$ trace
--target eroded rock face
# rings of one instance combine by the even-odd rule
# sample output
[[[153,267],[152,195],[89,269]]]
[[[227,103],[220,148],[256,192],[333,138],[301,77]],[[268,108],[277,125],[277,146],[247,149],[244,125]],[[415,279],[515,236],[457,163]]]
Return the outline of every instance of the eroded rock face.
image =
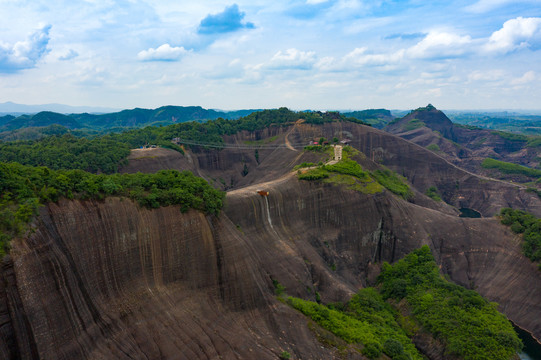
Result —
[[[495,171],[488,170],[481,167],[482,162],[486,157],[519,164],[534,168],[539,165],[538,155],[540,151],[535,147],[529,147],[525,139],[515,139],[498,135],[499,132],[493,130],[467,127],[453,124],[444,113],[432,107],[431,109],[417,110],[412,112],[403,118],[391,123],[386,128],[385,130],[424,147],[435,144],[439,149],[438,153],[449,161],[477,174],[497,176],[502,179],[526,182],[537,179],[515,174],[505,174]],[[414,123],[418,126],[410,126]]]
[[[323,301],[345,301],[361,287],[373,284],[382,261],[394,262],[425,243],[429,245],[442,269],[453,281],[475,289],[492,301],[500,302],[501,310],[516,323],[541,339],[541,274],[521,253],[518,239],[494,218],[462,219],[449,204],[436,204],[421,194],[435,184],[450,205],[473,208],[490,217],[505,205],[541,213],[538,197],[510,184],[481,178],[460,169],[419,146],[385,132],[351,123],[334,123],[321,126],[301,124],[260,135],[250,133],[238,134],[231,142],[258,141],[268,135],[297,145],[314,137],[347,137],[362,153],[354,157],[365,169],[374,170],[379,162],[407,177],[417,193],[415,203],[406,202],[388,192],[369,195],[324,183],[300,181],[289,170],[295,163],[316,160],[315,155],[282,147],[259,153],[259,164],[249,149],[234,157],[228,151],[190,153],[191,158],[168,159],[160,165],[193,169],[211,180],[223,170],[235,183],[228,193],[225,207],[220,217],[209,217],[194,211],[183,214],[175,207],[146,210],[125,199],[111,198],[104,201],[61,201],[43,208],[35,232],[26,238],[14,240],[11,255],[4,259],[0,272],[0,358],[87,359],[135,358],[170,359],[243,358],[274,359],[283,351],[289,351],[295,358],[312,359],[331,358],[336,355],[333,349],[322,348],[307,326],[305,318],[275,298],[273,279],[284,285],[289,295],[315,300],[318,293]],[[244,177],[236,174],[249,154],[250,172]],[[259,195],[256,190],[270,191],[267,197]],[[151,167],[150,160],[140,159]]]
[[[421,198],[429,187],[436,186],[445,202],[457,208],[472,208],[488,218],[498,213],[503,206],[526,210],[541,217],[541,200],[535,193],[527,192],[525,187],[476,175],[460,168],[438,155],[418,145],[399,137],[380,130],[350,122],[339,122],[320,125],[298,124],[288,127],[271,128],[261,132],[241,132],[224,140],[229,144],[243,144],[259,141],[263,144],[277,147],[258,150],[257,161],[254,149],[232,149],[187,151],[185,156],[172,150],[162,149],[150,149],[145,154],[133,153],[129,165],[122,170],[126,172],[155,171],[161,166],[181,170],[189,170],[204,178],[215,187],[227,190],[232,190],[275,179],[288,173],[293,166],[304,161],[317,162],[322,159],[312,152],[302,152],[302,147],[311,140],[322,137],[329,139],[336,137],[340,139],[349,139],[352,147],[361,151],[361,155],[354,157],[365,169],[372,170],[376,169],[378,164],[383,164],[406,178],[421,196],[417,196],[415,202],[423,206],[431,206]],[[293,151],[284,145],[286,138],[289,144],[297,146]],[[243,174],[245,164],[247,173]],[[274,140],[265,142],[269,137]]]
[[[324,301],[345,301],[360,288],[373,282],[381,261],[394,261],[423,244],[429,244],[442,268],[454,281],[475,288],[489,299],[500,303],[502,309],[515,323],[541,336],[541,306],[538,302],[541,280],[540,274],[521,254],[516,238],[494,219],[463,219],[406,202],[388,193],[367,195],[325,184],[301,182],[291,175],[266,184],[269,197],[258,195],[255,186],[229,192],[227,205],[220,217],[208,217],[194,210],[182,215],[177,207],[143,210],[129,200],[109,199],[104,202],[88,201],[62,201],[43,209],[39,225],[31,236],[14,242],[11,258],[4,261],[1,274],[0,301],[0,353],[6,358],[104,359],[117,358],[275,358],[284,350],[300,358],[333,358],[333,349],[322,348],[308,328],[303,316],[275,299],[272,279],[284,285],[288,294],[315,299],[317,291]]]
[[[501,224],[497,218],[467,219],[447,214],[406,202],[388,193],[371,195],[366,195],[328,185],[286,179],[280,182],[270,183],[264,188],[271,193],[268,198],[260,197],[253,186],[228,193],[226,213],[259,247],[267,255],[262,259],[289,291],[297,296],[314,298],[307,286],[319,292],[325,302],[346,300],[356,289],[369,284],[380,261],[394,262],[413,250],[425,244],[429,245],[442,270],[453,281],[468,288],[475,289],[488,299],[499,303],[501,311],[516,323],[534,333],[537,338],[541,338],[541,318],[531,314],[541,314],[541,272],[521,253],[520,239]],[[284,254],[277,257],[273,252]],[[239,213],[238,208],[247,209]]]
[[[321,350],[299,314],[273,298],[271,277],[258,264],[259,255],[246,239],[224,218],[207,217],[194,211],[182,215],[177,207],[146,210],[127,200],[109,199],[104,202],[63,201],[49,206],[41,215],[41,223],[34,234],[13,244],[11,259],[4,264],[1,275],[0,301],[1,331],[0,353],[7,358],[75,359],[148,358],[156,359],[259,358],[275,359],[281,351],[300,352],[305,358],[331,357],[332,350]]]

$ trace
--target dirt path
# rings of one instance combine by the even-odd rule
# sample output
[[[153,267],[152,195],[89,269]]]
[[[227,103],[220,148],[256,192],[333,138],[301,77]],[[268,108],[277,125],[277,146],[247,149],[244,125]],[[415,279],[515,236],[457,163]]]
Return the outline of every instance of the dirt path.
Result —
[[[236,195],[234,196],[239,196],[254,195],[258,190],[262,190],[267,191],[270,186],[279,184],[288,180],[297,174],[295,171],[292,171],[276,179],[261,183],[250,185],[246,187],[229,191],[227,192],[227,196]]]
[[[482,175],[473,173],[467,170],[452,163],[448,160],[442,156],[434,152],[432,152],[434,155],[438,157],[449,165],[467,174],[484,180],[497,182],[511,186],[513,186],[523,190],[527,189],[527,186],[525,186],[521,184],[508,182],[508,181],[498,179],[489,177]],[[421,148],[425,149],[425,148],[409,140],[401,138],[411,144],[412,144]]]
[[[286,133],[285,138],[285,144],[288,149],[295,151],[299,151],[298,149],[294,148],[288,138],[292,131],[297,128],[298,125],[304,123],[305,120],[301,119],[300,119],[296,121],[294,126]]]
[[[294,126],[289,130],[285,136],[285,144],[287,148],[294,151],[298,151],[298,149],[295,149],[291,144],[288,138],[288,137],[294,128],[295,130],[296,125],[295,123],[295,126]]]
[[[298,173],[294,170],[292,170],[284,175],[276,179],[261,183],[250,185],[246,187],[229,191],[228,190],[227,195],[252,195],[258,191],[258,190],[262,190],[267,191],[269,186],[278,184],[286,181]],[[325,165],[331,165],[336,164],[339,160],[334,159],[325,163]],[[303,168],[303,170],[308,170],[317,168],[319,166],[313,166],[311,167]],[[337,152],[335,151],[335,157]],[[299,158],[297,156],[296,160]]]

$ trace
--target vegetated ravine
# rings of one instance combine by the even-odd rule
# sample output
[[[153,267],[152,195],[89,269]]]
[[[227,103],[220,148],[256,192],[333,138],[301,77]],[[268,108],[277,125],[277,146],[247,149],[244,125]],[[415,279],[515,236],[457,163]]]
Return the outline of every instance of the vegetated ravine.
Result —
[[[396,136],[352,122],[340,121],[318,124],[299,123],[225,136],[225,143],[281,145],[274,147],[235,149],[186,149],[185,154],[162,148],[134,151],[122,172],[155,171],[159,168],[188,169],[228,192],[220,215],[210,215],[193,209],[183,213],[175,206],[145,209],[126,197],[108,197],[103,200],[62,199],[42,207],[30,233],[12,240],[10,254],[3,259],[0,274],[0,357],[8,359],[109,359],[286,358],[318,359],[335,357],[364,358],[354,347],[338,346],[341,340],[308,322],[306,317],[275,297],[277,284],[290,296],[324,303],[347,302],[360,288],[375,285],[383,261],[394,263],[415,249],[428,245],[442,273],[454,282],[479,292],[520,327],[541,339],[541,272],[521,253],[520,238],[493,216],[503,207],[513,207],[541,215],[541,201],[537,195],[515,185],[479,177],[461,169],[428,150]],[[387,168],[404,177],[414,195],[407,200],[382,187],[376,191],[357,191],[340,182],[299,180],[293,167],[304,162],[325,162],[327,155],[283,144],[298,145],[320,137],[346,139],[355,150],[348,155],[368,173]],[[432,359],[449,358],[444,342],[420,336],[414,341],[421,353]],[[458,208],[475,209],[483,218],[460,218]],[[443,201],[436,201],[424,194],[430,186],[436,188]]]

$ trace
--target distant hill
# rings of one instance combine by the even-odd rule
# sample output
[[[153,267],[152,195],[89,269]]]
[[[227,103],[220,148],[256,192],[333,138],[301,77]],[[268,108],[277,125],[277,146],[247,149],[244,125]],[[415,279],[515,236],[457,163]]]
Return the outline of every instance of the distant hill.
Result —
[[[528,181],[522,174],[499,174],[495,171],[482,168],[481,164],[487,157],[509,163],[519,164],[531,168],[540,167],[539,148],[541,138],[486,129],[468,125],[455,124],[441,111],[430,105],[416,109],[405,116],[397,119],[387,125],[385,130],[413,142],[439,154],[454,163],[474,172],[515,181]]]
[[[152,125],[167,125],[189,121],[194,121],[213,120],[218,118],[235,119],[250,114],[256,110],[243,110],[227,112],[222,111],[210,110],[197,106],[184,107],[180,106],[164,106],[156,109],[144,109],[138,108],[105,114],[97,114],[83,113],[66,115],[47,111],[43,111],[33,115],[23,115],[16,117],[9,115],[0,118],[0,132],[13,130],[30,127],[42,127],[56,124],[64,126],[70,129],[108,130],[121,127],[124,128],[142,127]]]
[[[344,116],[351,117],[361,120],[371,125],[376,128],[382,129],[390,122],[394,120],[395,118],[389,110],[383,109],[367,109],[367,110],[348,112],[343,113]]]
[[[0,130],[7,131],[30,127],[42,127],[54,124],[63,126],[70,129],[76,129],[82,127],[76,120],[69,116],[53,112],[44,111],[34,115],[22,115],[16,118],[12,117],[2,125],[0,125]]]
[[[166,125],[188,121],[213,120],[221,117],[227,119],[235,119],[250,114],[256,110],[246,110],[231,112],[227,112],[205,109],[199,106],[191,106],[187,107],[177,106],[164,106],[153,110],[137,108],[130,110],[124,110],[119,112],[99,115],[89,114],[78,114],[70,115],[86,127],[95,128],[128,127],[138,127],[152,125]]]
[[[17,115],[24,114],[33,114],[44,111],[56,112],[65,114],[74,113],[81,113],[85,112],[94,113],[106,113],[118,111],[118,109],[102,107],[80,106],[74,106],[59,104],[26,105],[9,102],[0,103],[0,113]]]
[[[453,122],[466,125],[470,125],[479,127],[528,135],[541,135],[541,116],[534,111],[526,113],[510,112],[505,111],[497,112],[482,112],[446,111],[446,113]]]

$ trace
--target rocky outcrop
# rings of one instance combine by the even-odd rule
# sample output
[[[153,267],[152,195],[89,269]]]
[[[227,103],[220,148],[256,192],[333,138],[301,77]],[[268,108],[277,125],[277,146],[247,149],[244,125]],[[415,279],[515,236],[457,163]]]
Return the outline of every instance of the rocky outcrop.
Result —
[[[109,199],[104,202],[63,201],[58,204],[52,204],[41,213],[40,224],[29,238],[14,242],[10,260],[5,262],[1,274],[0,303],[1,329],[0,353],[6,358],[35,359],[73,359],[150,358],[154,359],[261,358],[275,359],[282,350],[308,358],[331,357],[332,350],[321,350],[299,314],[274,299],[271,279],[259,263],[259,254],[246,238],[225,218],[208,217],[194,211],[182,215],[177,207],[152,210],[141,209],[129,200]]]
[[[412,250],[426,244],[430,246],[442,270],[454,281],[469,288],[474,288],[487,298],[500,304],[500,310],[516,323],[534,333],[537,338],[541,338],[541,322],[535,314],[541,313],[541,304],[537,301],[541,296],[541,274],[531,262],[521,254],[519,240],[495,218],[467,219],[446,214],[409,203],[388,194],[365,195],[347,190],[338,190],[330,185],[284,180],[275,184],[267,184],[265,189],[271,193],[267,199],[256,194],[255,187],[231,192],[228,196],[227,214],[253,241],[258,243],[266,267],[273,269],[273,274],[294,294],[305,298],[314,296],[307,287],[319,292],[323,301],[341,301],[348,297],[351,292],[369,283],[380,261],[394,262]],[[247,210],[239,213],[239,207]]]
[[[539,149],[535,147],[529,147],[526,140],[515,137],[501,136],[499,132],[488,129],[484,129],[453,124],[442,111],[429,107],[416,110],[402,118],[390,123],[385,130],[424,147],[432,146],[434,150],[449,161],[477,174],[496,176],[502,179],[525,182],[532,180],[523,175],[510,175],[484,169],[480,166],[485,157],[536,168],[539,164]]]
[[[538,303],[541,275],[521,254],[516,238],[494,219],[464,219],[406,202],[387,192],[367,195],[326,184],[305,182],[288,175],[274,181],[228,192],[225,211],[217,218],[192,211],[182,215],[176,206],[151,210],[140,208],[129,200],[111,198],[104,201],[62,201],[43,209],[39,223],[32,235],[14,242],[10,258],[5,260],[0,275],[0,353],[7,358],[105,359],[116,358],[275,358],[284,350],[299,358],[332,358],[335,350],[321,347],[301,316],[274,297],[273,280],[279,281],[290,295],[316,299],[316,292],[325,301],[345,301],[359,288],[372,283],[381,261],[394,261],[423,244],[429,244],[442,268],[454,281],[475,288],[488,298],[501,304],[501,308],[514,322],[540,336],[541,328],[541,307]],[[262,185],[269,194],[267,198],[256,191]]]
[[[31,235],[13,241],[11,254],[3,260],[0,272],[0,357],[10,359],[116,359],[134,358],[171,359],[242,358],[275,359],[284,350],[296,358],[311,359],[334,358],[337,350],[321,346],[303,316],[275,298],[273,280],[285,286],[287,294],[313,300],[319,297],[325,302],[345,301],[360,288],[374,283],[382,261],[394,262],[425,243],[430,246],[443,273],[459,284],[476,289],[490,300],[499,302],[501,310],[517,324],[541,338],[540,272],[520,253],[519,239],[491,216],[504,206],[527,209],[541,216],[540,198],[515,185],[476,176],[409,141],[369,127],[347,122],[312,125],[299,123],[291,127],[270,129],[263,133],[240,133],[227,139],[227,143],[268,140],[277,147],[261,149],[256,159],[254,149],[191,150],[184,155],[163,149],[133,158],[126,172],[149,171],[165,167],[191,170],[229,190],[223,211],[217,218],[193,211],[184,214],[176,207],[147,210],[126,199],[109,198],[104,201],[62,201],[44,207]],[[296,150],[295,146],[319,137],[348,139],[361,152],[353,157],[366,169],[373,170],[382,164],[405,176],[416,192],[416,199],[409,203],[387,191],[371,195],[324,183],[299,181],[289,169],[301,161],[318,161],[320,156]],[[460,219],[454,206],[472,208],[489,217],[478,219]],[[417,340],[434,359],[441,355],[441,346],[424,337]],[[430,186],[437,186],[446,202],[436,203],[421,194]],[[244,163],[250,168],[247,174],[240,174]],[[262,197],[256,190],[270,193]]]
[[[321,125],[301,124],[283,128],[279,127],[270,128],[259,132],[241,132],[225,139],[227,144],[243,144],[257,142],[268,146],[259,150],[256,160],[255,148],[245,149],[226,148],[219,150],[191,149],[184,155],[168,149],[153,149],[145,150],[145,155],[133,152],[128,166],[123,168],[123,172],[156,171],[160,166],[182,170],[189,170],[202,177],[218,188],[231,190],[275,179],[288,173],[293,166],[304,161],[317,162],[322,159],[315,154],[298,151],[311,140],[322,137],[348,139],[351,145],[363,153],[354,158],[365,168],[373,171],[380,164],[387,166],[401,175],[405,176],[419,194],[414,201],[421,205],[443,210],[443,206],[436,206],[422,196],[430,186],[436,186],[445,202],[455,208],[471,208],[488,217],[498,213],[502,207],[511,207],[529,211],[541,217],[541,200],[535,193],[527,192],[525,187],[476,175],[453,164],[441,156],[407,140],[380,130],[350,122],[334,122]],[[285,140],[294,145],[293,150],[285,146]],[[457,211],[450,208],[446,212]]]

